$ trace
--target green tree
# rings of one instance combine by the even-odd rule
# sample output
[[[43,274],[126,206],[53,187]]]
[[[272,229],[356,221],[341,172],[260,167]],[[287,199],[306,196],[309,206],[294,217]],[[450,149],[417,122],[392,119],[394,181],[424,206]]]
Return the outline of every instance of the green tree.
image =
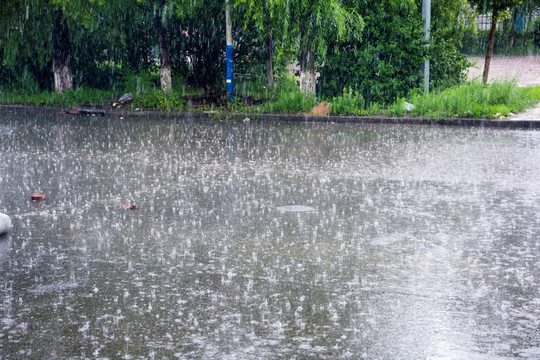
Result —
[[[97,12],[104,3],[102,0],[92,0],[88,1],[80,0],[4,0],[0,11],[0,46],[3,50],[3,64],[15,71],[20,71],[22,61],[25,73],[29,67],[39,68],[52,67],[54,82],[54,91],[61,92],[73,89],[72,61],[73,53],[71,39],[72,35],[70,30],[71,26],[90,27],[95,22]]]
[[[156,43],[155,28],[153,13],[147,13],[132,5],[132,0],[109,1],[101,8],[94,24],[89,27],[72,27],[71,38],[73,49],[73,66],[75,86],[81,84],[92,87],[100,88],[121,87],[124,79],[129,81],[139,78],[144,73],[148,73],[160,65],[156,63],[156,55],[153,51]],[[159,87],[159,77],[154,83]]]
[[[350,39],[359,40],[364,24],[362,18],[355,9],[343,6],[341,1],[337,0],[290,0],[289,4],[291,11],[291,32],[294,36],[294,46],[297,50],[300,76],[300,87],[303,92],[315,94],[316,90],[316,75],[317,65],[324,63],[331,42],[335,40],[342,41]]]
[[[421,78],[420,67],[424,60],[423,32],[421,16],[417,6],[414,0],[406,1],[383,0],[376,2],[367,2],[355,0],[349,3],[355,5],[364,20],[365,25],[361,42],[356,40],[340,44],[336,39],[332,46],[339,46],[341,51],[329,54],[328,60],[321,69],[321,75],[319,83],[319,91],[325,96],[330,98],[341,95],[345,87],[358,91],[368,105],[374,102],[385,103],[391,102],[397,97],[405,96],[412,88],[418,86]]]
[[[530,17],[535,18],[531,16],[536,10],[540,8],[540,0],[523,0],[521,4],[517,5],[512,11],[509,20],[511,22],[509,38],[508,39],[510,47],[513,47],[515,43],[516,23],[519,14],[523,17]]]
[[[432,2],[432,13],[431,40],[429,45],[428,54],[430,61],[430,88],[444,88],[450,86],[456,85],[466,80],[466,70],[470,65],[465,55],[458,50],[461,49],[466,33],[475,27],[475,22],[476,16],[471,10],[467,0],[446,0],[440,1]],[[417,0],[417,5],[420,9],[421,4],[421,0]]]
[[[168,23],[175,15],[182,15],[184,2],[181,0],[136,0],[136,6],[146,13],[154,14],[153,15],[159,51],[160,59],[160,83],[163,94],[172,91],[172,82],[171,59],[170,45]]]
[[[336,42],[330,46],[339,46],[340,52],[329,53],[327,61],[321,69],[318,90],[322,95],[329,98],[340,96],[344,88],[359,91],[368,106],[373,103],[389,103],[400,97],[405,97],[411,90],[420,87],[422,79],[420,69],[425,57],[430,58],[430,88],[440,88],[457,84],[465,79],[465,69],[469,66],[465,57],[458,50],[467,27],[463,24],[472,23],[468,18],[471,12],[466,0],[453,0],[433,2],[432,11],[431,42],[429,47],[425,47],[421,11],[421,0],[382,0],[377,2],[362,0],[349,0],[345,5],[357,9],[365,24],[361,41]]]
[[[253,25],[258,29],[258,36],[261,40],[264,47],[266,76],[269,90],[274,87],[274,55],[275,39],[282,38],[286,36],[289,25],[289,8],[286,2],[278,0],[237,0],[236,5],[247,3],[248,8],[245,13],[244,28]],[[283,40],[278,43],[283,43]]]
[[[176,18],[174,25],[170,30],[172,37],[172,60],[174,68],[183,73],[190,86],[204,88],[205,93],[215,91],[216,84],[223,80],[225,73],[225,52],[225,26],[224,1],[211,1],[207,2],[199,1],[193,4],[182,18],[181,22]],[[233,37],[237,40],[236,33]]]
[[[46,64],[52,56],[55,91],[62,92],[73,88],[73,81],[71,73],[71,47],[69,39],[69,31],[65,14],[68,10],[55,2],[31,0],[27,2],[12,0],[3,3],[0,26],[5,27],[0,32],[4,35],[1,41],[4,49],[3,62],[5,66],[15,68],[18,58],[30,55],[38,57],[37,62]]]
[[[488,82],[489,71],[491,59],[493,51],[495,35],[498,21],[507,14],[507,11],[512,9],[523,2],[523,0],[471,0],[471,2],[481,14],[491,14],[491,26],[489,35],[488,46],[485,59],[483,78],[484,83]]]

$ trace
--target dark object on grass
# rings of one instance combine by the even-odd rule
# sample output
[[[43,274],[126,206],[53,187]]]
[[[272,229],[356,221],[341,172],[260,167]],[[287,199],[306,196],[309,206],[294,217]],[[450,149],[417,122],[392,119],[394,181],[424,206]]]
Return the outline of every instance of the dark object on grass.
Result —
[[[130,102],[134,99],[132,99],[132,95],[131,93],[127,93],[123,95],[118,99],[118,103],[122,104]]]
[[[106,112],[102,109],[94,108],[95,107],[90,108],[84,107],[82,108],[74,108],[67,110],[66,114],[73,115],[78,115],[95,116],[99,115],[100,116],[104,116]]]
[[[121,106],[132,102],[133,100],[132,95],[131,93],[127,93],[123,95],[117,100],[118,101],[113,103],[113,108],[117,108]]]

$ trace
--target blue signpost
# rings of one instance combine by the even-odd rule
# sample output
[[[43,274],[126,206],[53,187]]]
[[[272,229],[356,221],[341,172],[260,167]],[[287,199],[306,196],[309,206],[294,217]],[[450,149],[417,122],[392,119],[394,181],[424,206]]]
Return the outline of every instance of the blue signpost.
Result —
[[[226,48],[226,77],[228,98],[231,102],[232,101],[234,97],[234,71],[233,50],[233,46],[231,45],[227,45]]]
[[[234,59],[232,37],[232,26],[230,14],[230,7],[229,0],[226,0],[226,56],[226,75],[227,89],[228,97],[229,101],[233,101],[234,97]]]

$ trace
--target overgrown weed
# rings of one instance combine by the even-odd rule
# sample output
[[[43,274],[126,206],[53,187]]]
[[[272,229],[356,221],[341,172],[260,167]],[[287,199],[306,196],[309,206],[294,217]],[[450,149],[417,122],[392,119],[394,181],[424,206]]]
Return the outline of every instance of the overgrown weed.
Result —
[[[435,92],[424,95],[414,95],[409,101],[416,107],[410,112],[414,115],[439,118],[441,117],[482,118],[493,118],[503,116],[507,116],[511,113],[522,111],[532,106],[536,103],[540,101],[540,86],[532,87],[518,87],[515,81],[496,82],[486,85],[478,81],[474,81],[458,86],[446,89],[440,92]]]

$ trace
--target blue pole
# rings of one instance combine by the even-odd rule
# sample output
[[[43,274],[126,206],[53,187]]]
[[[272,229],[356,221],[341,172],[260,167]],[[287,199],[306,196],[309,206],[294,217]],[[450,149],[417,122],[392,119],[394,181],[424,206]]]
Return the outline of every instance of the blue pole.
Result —
[[[226,9],[225,7],[226,15],[226,75],[227,89],[228,97],[229,101],[233,101],[234,97],[234,58],[233,53],[232,30],[232,26],[230,14],[230,7],[229,0],[226,0]]]
[[[226,75],[228,99],[231,101],[234,99],[234,69],[233,50],[233,46],[231,45],[227,45],[226,48]]]

